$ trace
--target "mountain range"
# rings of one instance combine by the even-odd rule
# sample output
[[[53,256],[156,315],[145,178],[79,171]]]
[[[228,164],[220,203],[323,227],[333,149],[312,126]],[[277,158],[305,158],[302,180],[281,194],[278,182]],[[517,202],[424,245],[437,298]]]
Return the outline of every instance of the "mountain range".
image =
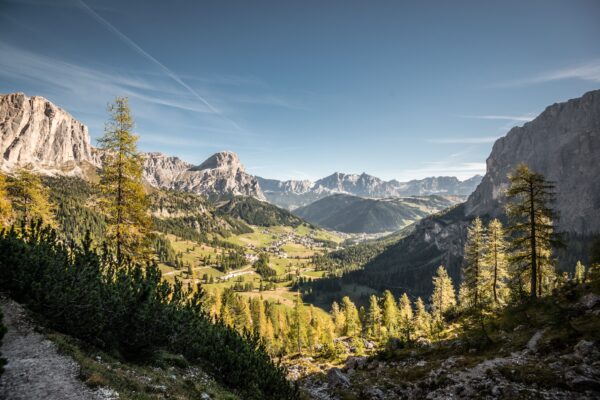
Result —
[[[380,198],[434,195],[467,196],[473,192],[482,179],[480,174],[461,182],[457,177],[432,177],[404,182],[394,180],[386,181],[365,173],[359,174],[347,174],[337,172],[331,175],[313,182],[306,180],[294,180],[282,181],[257,177],[264,194],[269,201],[281,207],[292,210],[296,208],[302,207],[335,193],[341,193],[370,198]]]
[[[281,181],[255,177],[247,172],[235,152],[224,151],[215,154],[199,165],[194,165],[175,157],[156,152],[145,153],[144,178],[151,186],[190,192],[216,199],[221,197],[250,196],[260,200],[267,200],[279,206],[290,209],[305,205],[334,193],[345,193],[367,197],[385,197],[434,194],[467,195],[471,193],[482,178],[478,176],[462,182],[453,177],[435,177],[403,183],[393,180],[388,182],[366,174],[361,175],[336,173],[313,183],[309,181]],[[28,167],[47,175],[66,175],[87,176],[102,165],[102,151],[91,144],[88,128],[64,110],[39,95],[30,97],[22,93],[13,93],[0,96],[0,170],[10,171],[18,167]]]
[[[318,200],[306,206],[293,210],[293,213],[314,224],[330,229],[347,233],[374,233],[395,232],[429,215],[445,209],[457,203],[459,201],[436,195],[427,196],[395,197],[379,199],[354,196],[341,193],[337,193]]]

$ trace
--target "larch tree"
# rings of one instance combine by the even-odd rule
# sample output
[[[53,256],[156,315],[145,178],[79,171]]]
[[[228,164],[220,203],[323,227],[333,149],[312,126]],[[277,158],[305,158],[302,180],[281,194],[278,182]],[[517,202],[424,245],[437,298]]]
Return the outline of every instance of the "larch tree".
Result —
[[[383,314],[382,316],[383,326],[385,329],[387,338],[392,337],[397,334],[398,318],[398,308],[394,296],[389,290],[385,290],[383,298]]]
[[[13,211],[11,202],[8,195],[7,184],[6,177],[2,174],[0,174],[0,229],[9,225],[12,221]]]
[[[345,322],[345,318],[344,314],[340,308],[338,303],[335,300],[332,304],[331,314],[332,322],[333,320],[335,334],[339,335],[343,335],[344,333]]]
[[[444,314],[450,309],[456,305],[456,295],[452,281],[444,267],[440,266],[437,270],[436,275],[433,279],[433,284],[434,288],[430,299],[430,303],[432,310],[433,317],[435,321],[443,321]]]
[[[379,299],[375,295],[371,295],[369,299],[369,307],[367,312],[366,321],[366,333],[368,338],[377,342],[381,341],[381,335],[382,313],[381,308],[379,305]]]
[[[307,336],[307,319],[305,310],[301,295],[298,291],[295,299],[292,311],[289,335],[289,339],[293,350],[302,355],[302,350],[306,347],[308,339]]]
[[[509,177],[510,185],[506,195],[508,200],[507,211],[510,222],[509,231],[512,235],[511,244],[512,248],[511,261],[517,268],[516,274],[529,276],[529,294],[531,298],[536,298],[541,294],[540,279],[540,273],[545,266],[546,270],[552,262],[551,248],[560,243],[559,237],[554,233],[553,222],[557,217],[550,205],[554,200],[554,184],[545,180],[543,175],[531,171],[525,164],[521,164]]]
[[[489,280],[488,285],[491,286],[492,300],[495,306],[502,304],[505,300],[506,282],[508,275],[507,254],[506,256],[507,246],[504,230],[501,222],[497,219],[493,219],[488,226],[488,233],[486,239],[484,258],[484,264],[489,271]]]
[[[402,335],[404,340],[408,342],[412,340],[412,334],[414,331],[413,315],[413,311],[411,303],[406,293],[401,296],[399,303],[399,330]]]
[[[137,148],[138,137],[132,133],[134,125],[127,98],[117,97],[114,103],[108,106],[110,118],[106,125],[104,136],[99,140],[99,144],[104,154],[99,186],[102,194],[100,206],[107,218],[108,227],[107,238],[109,243],[115,248],[117,265],[122,265],[127,258],[147,258],[149,254],[148,250],[147,235],[151,224],[148,212],[148,203],[145,193],[142,179],[144,158]]]
[[[421,297],[418,297],[415,303],[415,308],[414,323],[416,335],[420,337],[428,337],[431,329],[431,316],[426,309],[425,305]]]
[[[577,283],[581,283],[585,281],[585,266],[580,262],[582,261],[577,261],[575,268],[575,271],[574,278]]]
[[[43,184],[39,175],[25,169],[19,169],[13,178],[8,181],[7,190],[13,209],[26,223],[37,220],[41,220],[44,224],[55,225],[54,214],[54,208],[49,199],[48,189]]]
[[[486,296],[485,290],[489,277],[488,272],[484,263],[485,245],[485,230],[481,219],[477,216],[469,226],[467,239],[464,250],[464,256],[462,268],[462,277],[468,300],[468,304],[472,307],[477,308],[485,301],[484,296]]]
[[[361,323],[358,310],[355,305],[347,295],[342,298],[342,308],[345,319],[345,328],[344,332],[346,336],[352,337],[356,337],[360,336],[362,329]]]

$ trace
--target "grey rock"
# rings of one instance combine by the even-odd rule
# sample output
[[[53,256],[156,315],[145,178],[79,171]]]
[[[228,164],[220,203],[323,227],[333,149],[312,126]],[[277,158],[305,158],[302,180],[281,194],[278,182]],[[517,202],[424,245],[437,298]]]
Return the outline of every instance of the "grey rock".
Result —
[[[588,294],[584,296],[580,299],[579,304],[586,309],[590,309],[594,308],[598,305],[600,304],[600,296],[597,295],[593,293],[588,293]]]
[[[327,378],[328,382],[331,386],[338,387],[347,387],[350,385],[350,381],[348,377],[338,368],[331,368],[327,374]]]
[[[593,342],[584,340],[580,340],[574,347],[574,351],[576,355],[584,359],[593,355],[593,354],[598,352]]]

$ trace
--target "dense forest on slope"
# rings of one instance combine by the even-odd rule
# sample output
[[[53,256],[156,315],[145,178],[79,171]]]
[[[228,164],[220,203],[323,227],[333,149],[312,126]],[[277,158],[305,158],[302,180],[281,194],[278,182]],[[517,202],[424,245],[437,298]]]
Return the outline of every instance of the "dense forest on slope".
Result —
[[[380,199],[365,198],[344,194],[334,194],[301,208],[295,209],[293,213],[317,225],[337,231],[349,233],[375,233],[396,231],[428,215],[442,210],[456,203],[440,196],[412,197]]]
[[[251,197],[235,197],[225,202],[217,203],[217,214],[221,216],[226,216],[238,218],[251,225],[266,226],[273,226],[282,225],[296,227],[306,222],[301,219],[290,212],[268,203],[256,199]]]

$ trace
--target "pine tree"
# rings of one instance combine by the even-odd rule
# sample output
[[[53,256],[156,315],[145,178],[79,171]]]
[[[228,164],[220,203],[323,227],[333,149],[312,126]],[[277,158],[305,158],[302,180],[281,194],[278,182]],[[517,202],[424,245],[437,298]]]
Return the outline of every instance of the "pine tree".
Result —
[[[258,337],[265,338],[267,335],[267,319],[265,311],[265,306],[263,302],[260,298],[253,298],[251,302],[250,309],[251,307],[252,325],[254,334],[260,336]]]
[[[13,208],[26,223],[35,220],[42,220],[43,224],[55,225],[53,205],[50,203],[48,189],[42,183],[40,176],[26,169],[19,169],[16,173],[14,178],[9,181],[7,189]]]
[[[12,222],[12,218],[13,214],[12,205],[9,198],[8,193],[6,178],[4,175],[0,174],[0,229],[7,226]]]
[[[507,192],[507,198],[509,202],[507,206],[507,213],[511,222],[509,229],[513,238],[511,242],[512,248],[511,262],[517,267],[516,278],[522,280],[521,274],[529,275],[529,294],[531,298],[536,298],[541,294],[540,279],[540,268],[544,265],[547,269],[551,262],[551,249],[553,245],[557,245],[560,241],[553,229],[553,220],[557,217],[549,205],[554,199],[554,185],[546,180],[543,175],[532,172],[526,165],[522,164],[509,176],[510,186]]]
[[[416,310],[415,312],[414,321],[415,331],[417,336],[427,338],[431,329],[431,315],[427,311],[424,304],[423,300],[419,297],[415,303]]]
[[[577,261],[576,265],[575,270],[574,278],[577,283],[583,283],[585,280],[585,266],[580,262],[582,261]]]
[[[366,333],[368,338],[377,342],[381,341],[381,333],[382,313],[378,298],[374,295],[370,295],[369,307],[366,318]]]
[[[398,308],[396,302],[392,293],[388,290],[385,290],[383,298],[383,314],[382,318],[387,337],[392,337],[397,334],[398,320]]]
[[[307,337],[307,327],[306,314],[300,292],[298,293],[295,299],[291,317],[289,336],[291,346],[293,350],[302,355],[303,350],[306,346],[308,340]]]
[[[488,226],[488,232],[486,244],[486,249],[483,262],[485,266],[489,269],[490,278],[489,283],[491,287],[493,302],[496,306],[504,302],[505,298],[506,280],[508,276],[506,252],[507,245],[502,224],[498,219],[493,219]]]
[[[466,290],[467,301],[471,307],[479,307],[485,301],[484,296],[486,295],[485,288],[487,284],[488,276],[484,263],[485,233],[481,219],[477,217],[468,229],[468,234],[465,246],[462,270],[463,280]]]
[[[443,321],[443,316],[448,310],[456,305],[456,297],[453,284],[451,279],[448,275],[446,270],[442,265],[437,270],[436,275],[433,279],[433,284],[434,288],[431,297],[430,302],[434,320],[437,321]]]
[[[401,297],[399,303],[399,323],[400,331],[405,341],[408,342],[412,340],[412,333],[414,332],[413,315],[413,310],[409,298],[405,292]]]
[[[347,295],[342,298],[342,308],[345,319],[345,327],[344,332],[346,336],[353,337],[359,337],[362,330],[361,322],[360,320],[358,311],[355,305]]]
[[[104,135],[99,141],[100,146],[104,153],[103,167],[100,174],[100,186],[102,197],[100,204],[103,211],[107,218],[109,228],[107,238],[116,251],[116,260],[118,265],[123,265],[126,258],[147,258],[148,252],[146,236],[150,227],[150,219],[147,212],[148,203],[144,190],[142,178],[143,168],[143,155],[137,151],[137,143],[138,137],[132,133],[134,124],[130,111],[127,98],[117,97],[114,103],[109,106],[110,119],[106,126]]]
[[[335,333],[338,335],[343,335],[346,323],[345,322],[345,317],[339,306],[337,302],[333,301],[332,306],[331,315],[334,326]]]

